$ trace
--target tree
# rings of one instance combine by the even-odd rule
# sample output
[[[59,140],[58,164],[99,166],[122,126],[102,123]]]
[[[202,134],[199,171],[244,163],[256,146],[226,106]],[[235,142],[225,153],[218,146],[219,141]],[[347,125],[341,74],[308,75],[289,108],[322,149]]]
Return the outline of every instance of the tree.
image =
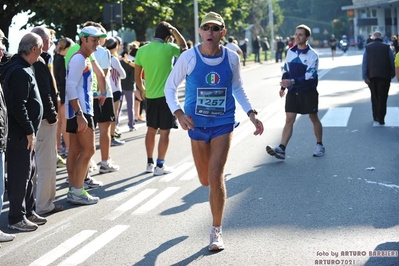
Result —
[[[27,11],[32,4],[36,2],[35,0],[22,0],[17,2],[17,4],[15,0],[2,0],[2,8],[0,8],[0,24],[2,28],[1,28],[5,35],[8,36],[9,34],[9,26],[11,25],[13,17],[19,13],[25,11]]]
[[[341,10],[342,5],[343,6],[352,4],[352,0],[322,0],[324,1],[316,0],[281,0],[279,3],[285,17],[284,22],[280,28],[279,33],[282,35],[288,36],[292,34],[296,26],[303,23],[308,25],[311,28],[319,28],[322,30],[326,29],[329,32],[336,32],[333,28],[333,20],[341,18],[346,15],[345,11]],[[340,33],[336,35],[343,34]]]

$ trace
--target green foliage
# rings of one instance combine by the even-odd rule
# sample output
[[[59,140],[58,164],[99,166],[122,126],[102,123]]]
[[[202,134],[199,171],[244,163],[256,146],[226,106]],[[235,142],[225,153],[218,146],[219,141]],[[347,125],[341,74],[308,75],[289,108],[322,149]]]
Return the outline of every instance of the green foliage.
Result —
[[[9,26],[11,25],[13,17],[19,13],[23,11],[25,11],[29,10],[30,6],[37,1],[33,0],[21,0],[17,2],[14,0],[2,0],[0,11],[0,27],[6,36],[9,36]]]
[[[343,34],[344,29],[348,27],[348,22],[346,19],[346,11],[341,10],[341,7],[347,5],[352,5],[352,0],[286,0],[281,0],[279,3],[285,17],[284,22],[277,33],[282,36],[289,36],[293,34],[296,26],[303,23],[307,25],[311,28],[319,28],[321,32],[319,36],[315,35],[312,37],[328,37],[322,35],[325,29],[329,34],[333,33],[339,36]],[[339,24],[339,28],[334,27],[338,24],[332,22],[337,19],[345,24]]]
[[[34,15],[28,20],[29,25],[40,25],[44,24],[56,30],[58,37],[62,35],[74,38],[77,33],[77,27],[86,21],[90,20],[102,23],[103,17],[103,3],[115,3],[115,0],[92,1],[72,0],[54,0],[50,1],[40,0],[20,0],[16,5],[14,0],[2,0],[7,8],[0,11],[0,21],[3,31],[8,35],[8,27],[11,23],[12,17],[22,11],[29,11]],[[153,36],[147,36],[148,30],[155,27],[160,21],[164,20],[169,22],[180,30],[187,39],[195,40],[193,0],[122,0],[124,25],[113,25],[114,30],[125,29],[132,29],[136,34],[136,39],[144,42]],[[274,29],[278,35],[289,36],[293,34],[295,28],[298,24],[305,23],[312,28],[317,27],[322,31],[326,28],[329,33],[334,32],[338,37],[347,27],[348,23],[345,12],[341,10],[341,6],[351,4],[352,0],[272,0],[273,8]],[[208,11],[214,11],[220,13],[226,21],[227,35],[232,35],[239,40],[244,39],[244,29],[253,23],[252,35],[270,36],[269,13],[268,0],[198,0],[198,23]],[[112,25],[104,25],[109,31]]]

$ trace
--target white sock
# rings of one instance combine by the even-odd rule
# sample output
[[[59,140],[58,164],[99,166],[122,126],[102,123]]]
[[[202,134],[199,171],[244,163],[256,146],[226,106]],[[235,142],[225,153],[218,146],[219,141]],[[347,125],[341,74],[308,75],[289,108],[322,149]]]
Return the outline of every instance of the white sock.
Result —
[[[83,190],[83,186],[82,188],[79,188],[71,187],[71,189],[74,193],[80,195],[78,194],[82,194]]]

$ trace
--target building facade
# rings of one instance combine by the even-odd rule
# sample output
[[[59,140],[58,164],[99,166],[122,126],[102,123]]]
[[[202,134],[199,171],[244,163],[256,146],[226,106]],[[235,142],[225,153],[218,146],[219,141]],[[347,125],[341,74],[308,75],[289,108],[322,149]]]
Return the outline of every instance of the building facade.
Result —
[[[353,5],[347,6],[343,6],[341,10],[347,10],[348,16],[353,17],[353,28],[351,37],[356,38],[360,36],[364,39],[367,39],[369,35],[375,31],[379,31],[390,38],[393,35],[399,35],[398,29],[399,21],[398,17],[399,11],[399,0],[352,0]]]

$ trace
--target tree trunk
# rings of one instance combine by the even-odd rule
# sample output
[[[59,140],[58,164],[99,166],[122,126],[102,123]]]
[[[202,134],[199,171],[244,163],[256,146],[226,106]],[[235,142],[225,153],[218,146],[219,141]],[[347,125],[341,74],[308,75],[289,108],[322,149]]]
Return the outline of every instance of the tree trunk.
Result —
[[[145,27],[141,27],[139,28],[134,28],[134,30],[136,34],[136,40],[140,42],[143,42],[147,40],[146,37],[146,31]]]

